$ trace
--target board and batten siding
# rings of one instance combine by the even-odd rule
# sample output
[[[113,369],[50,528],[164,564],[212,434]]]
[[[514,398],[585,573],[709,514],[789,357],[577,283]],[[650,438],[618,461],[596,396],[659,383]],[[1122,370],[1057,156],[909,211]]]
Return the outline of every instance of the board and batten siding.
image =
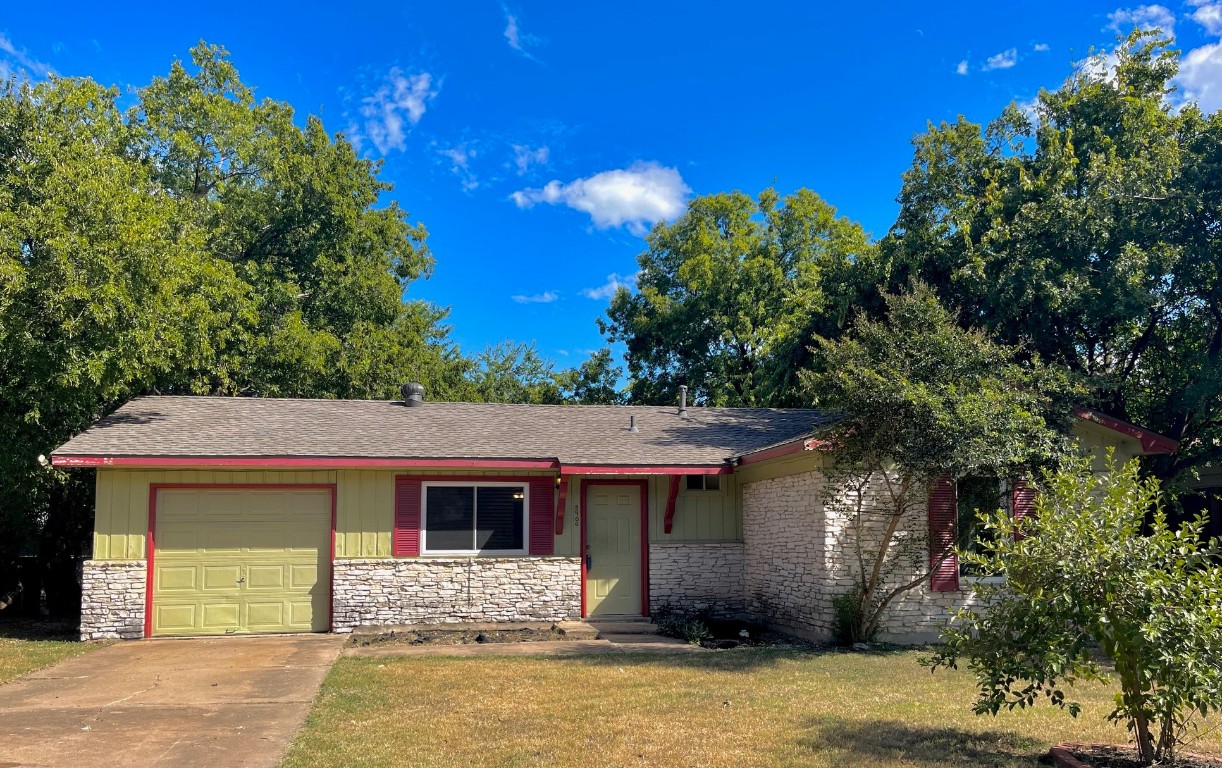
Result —
[[[328,484],[336,482],[336,472],[326,471],[137,470],[102,468],[96,471],[95,521],[93,543],[93,560],[145,560],[148,523],[149,485],[154,484]]]
[[[686,489],[686,481],[682,479],[671,534],[664,533],[665,508],[669,491],[670,476],[666,475],[588,475],[569,477],[564,533],[555,538],[555,555],[579,555],[580,545],[578,526],[580,511],[580,491],[582,479],[595,484],[600,480],[643,479],[647,481],[649,519],[648,540],[652,543],[707,542],[736,542],[742,540],[742,519],[739,502],[740,496],[737,480],[733,475],[720,475],[721,489],[716,491],[690,490]]]
[[[93,560],[143,560],[146,556],[149,490],[150,484],[336,484],[336,515],[335,558],[390,558],[394,516],[394,478],[398,475],[477,477],[492,479],[509,476],[519,477],[546,474],[517,471],[444,470],[231,471],[219,470],[151,470],[104,468],[97,470]],[[575,525],[566,525],[564,534],[555,538],[556,555],[577,555],[579,538],[574,533]]]

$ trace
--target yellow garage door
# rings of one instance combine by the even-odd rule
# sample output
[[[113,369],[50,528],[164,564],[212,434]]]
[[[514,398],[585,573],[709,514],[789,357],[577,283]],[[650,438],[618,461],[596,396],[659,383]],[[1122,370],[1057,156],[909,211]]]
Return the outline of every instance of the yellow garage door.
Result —
[[[329,620],[331,497],[330,489],[158,489],[156,504],[152,635],[161,636],[327,631]]]

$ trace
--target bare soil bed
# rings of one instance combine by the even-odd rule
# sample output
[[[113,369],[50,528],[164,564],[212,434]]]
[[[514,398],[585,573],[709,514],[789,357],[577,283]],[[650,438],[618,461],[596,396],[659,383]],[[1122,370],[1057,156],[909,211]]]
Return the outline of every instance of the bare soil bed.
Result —
[[[1138,758],[1135,748],[1131,746],[1099,745],[1067,744],[1060,747],[1071,755],[1079,764],[1095,768],[1142,768],[1142,764]],[[1163,762],[1158,764],[1159,768],[1222,768],[1222,758],[1183,752],[1172,762]],[[1050,757],[1041,761],[1051,764],[1073,766],[1071,763]]]
[[[446,646],[493,643],[544,642],[563,641],[572,639],[554,628],[542,629],[529,628],[500,630],[486,630],[451,628],[394,630],[378,634],[355,635],[349,640],[349,644],[356,647],[365,647],[391,645],[408,645],[412,646],[429,645]]]

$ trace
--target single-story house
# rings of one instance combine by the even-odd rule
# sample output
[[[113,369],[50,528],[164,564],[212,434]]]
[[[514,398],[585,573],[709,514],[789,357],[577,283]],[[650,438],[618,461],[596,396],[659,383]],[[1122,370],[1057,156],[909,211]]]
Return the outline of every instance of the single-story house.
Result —
[[[749,618],[820,640],[830,636],[833,596],[851,585],[843,521],[835,518],[824,471],[828,458],[812,435],[828,416],[808,409],[476,404],[425,401],[417,384],[402,402],[159,396],[136,398],[53,452],[55,467],[96,469],[96,509],[92,557],[84,563],[81,634],[86,639],[221,634],[348,631],[360,625],[435,622],[556,620],[605,616],[646,616],[665,608]],[[965,597],[957,572],[920,587],[892,606],[884,631],[889,639],[926,640]],[[1121,459],[1175,448],[1170,440],[1098,414],[1082,412],[1076,432],[1090,450],[1113,446]],[[941,517],[921,511],[905,524],[937,538]]]

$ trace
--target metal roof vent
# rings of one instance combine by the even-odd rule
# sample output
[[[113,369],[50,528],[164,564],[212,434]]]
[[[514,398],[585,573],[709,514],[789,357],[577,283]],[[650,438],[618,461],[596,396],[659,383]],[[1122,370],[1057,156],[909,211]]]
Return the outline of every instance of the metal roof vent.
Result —
[[[630,418],[630,422],[628,432],[633,433],[640,433],[636,423],[636,415],[631,413]]]
[[[687,403],[687,393],[688,387],[685,385],[680,385],[679,389],[680,395],[680,401],[678,415],[682,420],[688,418]]]
[[[402,386],[401,390],[405,405],[409,407],[416,407],[424,405],[425,390],[424,385],[418,382],[410,382]]]

